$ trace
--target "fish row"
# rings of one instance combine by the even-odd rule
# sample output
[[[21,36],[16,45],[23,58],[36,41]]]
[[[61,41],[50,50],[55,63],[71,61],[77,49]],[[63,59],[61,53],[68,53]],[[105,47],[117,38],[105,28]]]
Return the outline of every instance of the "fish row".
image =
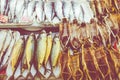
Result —
[[[60,62],[62,66],[61,73],[62,80],[119,80],[120,78],[120,52],[115,49],[111,46],[110,46],[106,48],[105,48],[102,46],[97,47],[93,44],[88,44],[91,46],[86,46],[86,43],[82,45],[81,50],[77,51],[78,52],[74,52],[71,56],[71,52],[70,49],[69,49],[64,52],[61,53],[63,53]]]
[[[27,38],[23,37],[17,40],[13,47],[10,59],[10,63],[9,61],[8,66],[6,71],[8,78],[8,80],[19,79],[21,80],[21,78],[26,79],[34,80],[32,79],[34,78],[38,78],[42,77],[41,75],[42,73],[43,77],[47,78],[51,75],[52,71],[56,76],[59,76],[59,71],[56,73],[60,66],[58,64],[58,60],[61,53],[61,48],[60,41],[58,35],[53,36],[51,32],[47,34],[44,30],[40,32],[37,37],[34,33],[29,34],[31,35],[27,36]]]
[[[120,31],[119,25],[120,27],[119,23],[120,24],[118,20],[120,20],[119,16],[120,16],[120,15],[115,16],[116,15],[110,15],[113,17],[107,17],[101,20],[101,22],[96,20],[96,18],[92,18],[90,21],[90,23],[85,23],[83,22],[79,23],[77,19],[74,19],[71,23],[67,18],[63,18],[61,23],[59,25],[59,33],[61,45],[62,49],[65,50],[69,47],[70,47],[74,50],[79,50],[84,41],[88,40],[91,42],[89,43],[94,43],[95,41],[99,41],[96,43],[100,43],[97,45],[104,45],[105,48],[108,44],[109,44],[113,45],[114,43],[114,42],[118,41],[118,38],[116,37],[120,36],[120,32],[119,29]]]
[[[89,1],[85,0],[80,0],[82,1],[76,0],[67,0],[69,1],[63,0],[55,0],[51,1],[43,0],[0,0],[0,13],[1,15],[5,15],[8,16],[9,22],[18,22],[16,23],[23,22],[28,22],[39,23],[37,24],[44,22],[48,22],[52,24],[52,23],[54,24],[55,23],[59,23],[62,18],[64,18],[64,17],[69,19],[70,21],[74,19],[75,18],[80,21],[89,22],[92,17],[93,19],[93,13],[90,7],[90,5]],[[4,18],[5,17],[1,18],[4,19]]]
[[[115,42],[113,47],[109,42],[106,47],[102,45],[98,44],[101,42],[99,39],[95,39],[93,43],[92,44],[88,37],[84,40],[83,40],[81,45],[79,49],[78,47],[77,50],[72,47],[66,46],[66,49],[61,49],[62,43],[61,45],[61,40],[58,35],[54,35],[50,32],[47,34],[44,30],[40,32],[41,33],[37,35],[33,33],[27,36],[25,35],[20,37],[20,33],[16,31],[6,30],[2,30],[0,31],[1,39],[1,51],[0,58],[1,62],[0,67],[0,71],[7,67],[6,73],[8,77],[9,80],[18,79],[29,79],[33,80],[46,78],[44,79],[51,79],[52,77],[57,78],[61,78],[61,76],[63,80],[67,80],[71,79],[78,80],[78,78],[83,79],[88,79],[86,78],[93,80],[93,78],[100,79],[116,79],[120,78],[120,72],[119,74],[120,67],[119,60],[120,56],[119,43],[120,42],[119,35],[117,42]],[[14,36],[11,38],[10,40],[10,36]],[[80,45],[75,46],[76,47]]]
[[[1,71],[5,66],[6,68],[7,63],[8,64],[10,56],[9,58],[10,54],[11,56],[12,49],[15,43],[20,37],[20,33],[18,31],[4,30],[1,29],[0,32],[0,73]]]
[[[24,41],[23,39],[19,39],[16,43],[13,49],[11,58],[10,62],[7,68],[7,73],[8,71],[10,75],[10,68],[9,66],[11,66],[12,73],[10,78],[8,79],[11,80],[15,79],[19,80],[23,79],[24,80],[28,79],[32,80],[43,79],[55,79],[59,78],[62,80],[102,80],[114,80],[112,79],[119,80],[120,78],[120,62],[119,64],[120,58],[120,52],[118,49],[119,47],[116,48],[110,45],[105,48],[103,45],[98,45],[100,44],[96,42],[92,43],[91,44],[89,40],[85,40],[82,45],[78,51],[72,50],[69,46],[68,49],[64,51],[60,49],[60,42],[59,38],[55,36],[53,40],[53,44],[50,48],[50,45],[46,47],[45,48],[46,42],[47,42],[51,44],[51,40],[50,42],[46,41],[45,37],[46,35],[45,31],[42,31],[38,37],[36,41],[37,45],[35,50],[35,40],[34,34],[31,33],[27,38],[25,42],[25,47],[24,45]],[[16,70],[18,69],[18,66],[20,71]],[[51,48],[51,53],[50,51]],[[40,37],[41,35],[41,39]]]
[[[119,4],[120,6],[120,1],[118,0],[104,0],[106,1],[100,0],[92,0],[91,2],[90,0],[90,5],[94,15],[96,17],[100,20],[101,18],[101,16],[105,16],[110,13],[119,13],[120,12],[120,8]]]

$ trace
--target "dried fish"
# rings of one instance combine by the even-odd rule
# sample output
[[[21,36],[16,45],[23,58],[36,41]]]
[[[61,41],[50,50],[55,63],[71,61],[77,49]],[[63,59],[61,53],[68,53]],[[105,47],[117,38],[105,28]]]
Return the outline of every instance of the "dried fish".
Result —
[[[48,32],[50,33],[47,35],[47,44],[45,57],[44,64],[46,65],[48,61],[49,57],[51,53],[52,45],[53,40],[52,37],[52,32]]]
[[[94,55],[96,58],[98,66],[98,69],[100,73],[102,79],[111,79],[110,72],[110,66],[107,59],[107,56],[104,50],[103,46],[101,47],[100,47],[95,50],[95,54]],[[103,71],[103,69],[104,69],[104,70]]]
[[[60,20],[62,20],[63,16],[62,5],[62,1],[58,0],[59,1],[55,1],[54,4],[56,15],[59,19]]]
[[[70,37],[70,42],[73,49],[78,50],[80,48],[80,44],[78,36],[79,32],[78,34],[78,28],[79,30],[77,19],[74,19],[72,25],[70,25],[69,30],[70,33],[68,34],[72,37]]]
[[[58,59],[61,53],[61,50],[60,41],[58,37],[59,36],[55,36],[54,38],[52,50],[51,55],[51,61],[52,65],[51,63],[52,67],[55,67],[57,65]]]
[[[114,64],[115,70],[119,79],[120,79],[120,62],[119,64],[120,58],[120,54],[119,47],[119,43],[118,41],[117,46],[117,48],[116,49],[111,46],[109,46],[107,50],[108,50],[110,56]],[[119,38],[117,35],[118,39],[119,42],[119,39]]]
[[[47,45],[47,35],[45,31],[42,31],[39,36],[37,40],[37,46],[36,50],[37,62],[37,69],[39,70],[41,66],[42,65],[45,58]],[[41,48],[41,46],[42,46],[42,47]]]
[[[61,46],[63,49],[64,51],[67,47],[70,39],[69,30],[70,24],[65,17],[64,19],[63,17],[62,23],[59,24],[59,30],[60,38]]]
[[[80,8],[81,10],[80,5],[80,3],[76,1],[72,1],[72,6],[74,14],[75,19],[79,20],[79,15],[81,14],[80,10],[81,12]]]
[[[24,52],[23,53],[24,49],[24,40],[20,38],[15,44],[13,50],[12,50],[11,63],[13,73],[14,73],[17,67],[20,62],[19,60],[21,59]]]
[[[21,67],[23,73],[26,68],[28,71],[27,78],[28,80],[30,76],[31,79],[32,75],[30,71],[34,60],[34,56],[35,52],[34,53],[35,49],[35,36],[32,32],[27,38],[25,49],[22,61],[22,69]]]
[[[68,19],[70,14],[70,12],[72,8],[72,6],[71,1],[62,0],[64,1],[62,1],[63,5],[63,13],[64,17]]]
[[[38,22],[40,22],[44,21],[44,16],[45,18],[43,8],[44,4],[42,0],[39,0],[37,4],[36,5],[35,11],[36,11]]]
[[[24,8],[25,1],[23,0],[17,0],[15,8],[17,8],[15,10],[15,14],[18,20],[19,22],[22,16],[23,12],[23,11],[25,7]],[[18,14],[19,14],[19,15],[18,16]]]
[[[0,45],[1,43],[0,48],[0,53],[1,51],[6,38],[7,34],[8,31],[6,30],[1,30],[0,33],[0,37],[1,35],[0,40]]]
[[[46,18],[47,21],[50,22],[51,22],[54,14],[53,13],[53,9],[52,5],[53,7],[53,2],[47,1],[49,2],[44,2],[44,10]]]
[[[16,7],[15,9],[17,2],[17,0],[10,0],[9,5],[11,18],[9,19],[13,20],[15,16],[15,11]]]
[[[1,0],[0,3],[1,1],[0,5],[1,3],[0,7],[1,11],[0,9],[2,15],[3,15],[6,9],[7,4],[7,0]]]
[[[91,18],[93,18],[93,13],[88,2],[86,1],[83,3],[81,3],[81,7],[83,12],[83,18],[85,19],[82,21],[87,23],[88,22],[89,23]],[[88,15],[88,13],[89,13],[89,14]]]
[[[4,57],[4,55],[5,55],[7,50],[10,45],[10,43],[12,40],[12,31],[10,29],[7,33],[7,35],[3,46],[0,54],[0,66],[2,61]]]
[[[89,47],[85,49],[83,44],[82,47],[82,62],[83,70],[85,73],[86,74],[87,74],[85,78],[86,80],[87,78],[91,80],[95,79],[99,79],[99,74],[96,68],[97,64],[94,63],[94,59],[92,57],[91,52]]]

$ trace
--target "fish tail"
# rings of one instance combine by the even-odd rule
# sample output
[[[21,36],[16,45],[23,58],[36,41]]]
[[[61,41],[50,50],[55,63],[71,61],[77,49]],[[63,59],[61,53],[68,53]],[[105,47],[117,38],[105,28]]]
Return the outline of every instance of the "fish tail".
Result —
[[[26,80],[30,80],[28,79],[32,80],[33,80],[33,75],[32,75],[30,71],[29,71],[27,75]],[[32,78],[32,79],[31,79],[31,78]]]

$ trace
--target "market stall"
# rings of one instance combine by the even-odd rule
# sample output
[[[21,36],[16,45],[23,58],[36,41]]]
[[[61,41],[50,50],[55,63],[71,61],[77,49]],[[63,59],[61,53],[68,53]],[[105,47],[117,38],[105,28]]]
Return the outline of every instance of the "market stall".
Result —
[[[118,0],[60,0],[0,0],[0,80],[119,80],[120,78],[120,13],[120,1]]]

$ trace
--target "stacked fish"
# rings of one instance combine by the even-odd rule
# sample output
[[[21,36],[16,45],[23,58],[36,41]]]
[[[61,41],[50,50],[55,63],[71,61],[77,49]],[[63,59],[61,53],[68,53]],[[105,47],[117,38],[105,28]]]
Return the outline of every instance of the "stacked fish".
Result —
[[[60,63],[58,63],[60,59],[61,49],[60,41],[58,35],[53,35],[52,32],[50,32],[47,34],[45,30],[41,31],[39,35],[32,33],[28,36],[24,36],[18,39],[14,45],[13,49],[12,50],[12,54],[9,62],[8,65],[6,72],[8,77],[7,79],[9,80],[13,80],[15,79],[19,80],[23,79],[28,80],[45,79],[51,78],[50,77],[52,74],[54,78],[59,78],[60,76],[61,71],[61,67]]]
[[[61,52],[65,54],[62,54],[61,62],[60,62],[62,66],[61,76],[63,80],[119,80],[120,78],[120,62],[119,64],[120,58],[120,52],[115,49],[111,46],[110,46],[107,48],[106,49],[102,46],[97,46],[93,44],[88,44],[91,46],[86,46],[86,41],[85,44],[82,45],[81,50],[77,51],[79,52],[73,52],[72,54],[69,48],[68,50]]]
[[[6,65],[8,65],[12,50],[15,43],[20,37],[20,33],[18,31],[4,30],[0,30],[0,72],[8,66]]]
[[[103,18],[105,19],[101,19],[101,21],[97,21],[96,18],[91,19],[90,22],[91,23],[83,23],[85,22],[78,23],[78,21],[79,20],[75,19],[71,22],[66,18],[63,18],[61,23],[59,25],[59,31],[61,46],[63,50],[69,49],[68,48],[68,47],[72,48],[74,50],[79,50],[81,47],[84,41],[89,40],[91,44],[92,43],[93,43],[98,40],[97,44],[102,45],[104,45],[104,47],[107,47],[108,45],[109,44],[113,46],[116,41],[118,42],[118,38],[117,37],[119,36],[120,28],[119,29],[120,24],[119,19],[120,21],[120,15],[111,15],[108,17]]]
[[[16,31],[6,30],[1,30],[0,33],[2,38],[1,39],[1,45],[2,43],[1,50],[0,58],[1,62],[0,69],[2,71],[4,67],[7,67],[6,73],[7,77],[7,80],[15,80],[13,79],[22,80],[30,79],[28,80],[46,79],[55,79],[60,78],[63,80],[79,80],[88,79],[92,80],[96,79],[109,80],[114,80],[112,79],[119,80],[120,78],[120,62],[119,64],[120,59],[119,40],[120,35],[117,36],[118,40],[116,46],[112,46],[110,43],[105,47],[102,42],[100,38],[96,37],[93,38],[95,38],[94,42],[90,42],[92,41],[85,37],[87,36],[78,39],[82,41],[80,41],[80,46],[76,41],[76,39],[72,38],[73,42],[72,40],[73,46],[68,40],[69,45],[65,46],[66,50],[60,47],[65,45],[61,41],[61,39],[65,40],[68,39],[66,35],[62,38],[57,35],[57,32],[55,35],[51,32],[47,33],[44,30],[39,33],[41,34],[36,34],[32,33],[29,35],[20,36],[20,33]],[[76,20],[74,20],[74,26],[76,26]],[[82,27],[86,25],[82,23]],[[66,23],[62,23],[64,24],[68,24],[65,19]],[[71,29],[71,24],[69,26]],[[72,34],[73,38],[75,35],[73,36]],[[66,37],[65,39],[63,38]],[[3,66],[6,65],[8,66]]]
[[[106,16],[100,20],[99,18],[94,18],[90,20],[90,23],[83,23],[85,22],[78,23],[77,19],[74,19],[72,23],[68,20],[65,18],[63,18],[61,23],[59,25],[59,29],[60,41],[62,49],[62,55],[61,62],[60,62],[62,66],[61,70],[61,75],[62,79],[67,80],[114,80],[112,79],[119,80],[120,78],[120,62],[118,62],[120,58],[119,42],[120,40],[120,30],[119,26],[120,26],[119,20],[120,15],[118,14],[113,14],[109,13],[110,16]]]
[[[120,1],[118,0],[108,0],[104,1],[100,0],[67,0],[0,0],[0,15],[2,16],[2,20],[1,18],[0,22],[4,22],[3,23],[8,21],[9,22],[13,22],[18,23],[23,22],[27,22],[39,25],[39,23],[44,23],[46,22],[51,24],[55,24],[60,22],[62,18],[66,18],[70,20],[68,21],[73,21],[71,20],[76,19],[79,21],[86,22],[90,22],[90,19],[94,17],[98,18],[98,20],[100,20],[109,13],[119,13],[120,11],[120,5],[119,7]],[[8,18],[4,18],[4,17],[8,16]],[[9,20],[6,20],[7,19]]]
[[[90,7],[89,1],[85,0],[66,0],[68,1],[64,0],[0,0],[0,14],[6,16],[8,16],[9,22],[13,22],[17,23],[24,22],[38,23],[38,24],[43,22],[47,22],[51,24],[59,23],[63,17],[68,18],[71,22],[74,19],[78,19],[76,20],[81,21],[89,22],[92,17],[93,19],[93,13]]]

